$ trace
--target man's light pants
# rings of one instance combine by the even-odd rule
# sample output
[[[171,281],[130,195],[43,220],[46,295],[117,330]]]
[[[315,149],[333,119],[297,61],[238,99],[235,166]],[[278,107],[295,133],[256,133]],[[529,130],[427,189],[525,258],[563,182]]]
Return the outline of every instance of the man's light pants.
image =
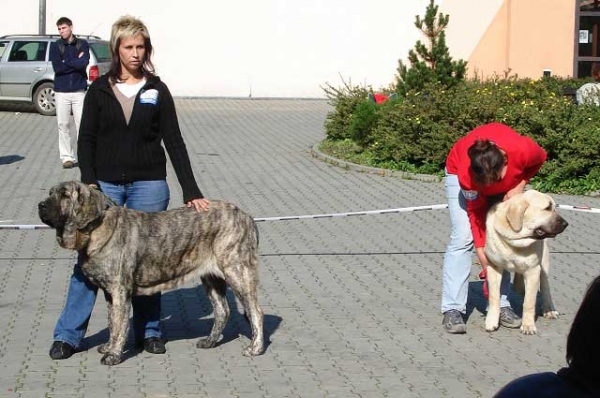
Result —
[[[85,92],[83,91],[69,93],[61,92],[55,92],[56,109],[56,113],[59,135],[59,148],[60,158],[62,163],[69,161],[77,163],[77,140],[82,114]],[[75,124],[75,131],[70,130],[70,122],[72,112]]]

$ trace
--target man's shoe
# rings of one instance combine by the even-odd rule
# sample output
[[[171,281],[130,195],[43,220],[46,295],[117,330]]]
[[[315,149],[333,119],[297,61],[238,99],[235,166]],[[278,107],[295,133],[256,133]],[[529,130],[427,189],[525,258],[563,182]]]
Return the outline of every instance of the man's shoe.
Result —
[[[75,167],[75,163],[71,161],[66,161],[62,163],[63,170],[64,169],[71,169],[71,168]]]
[[[462,315],[458,310],[453,310],[455,309],[444,312],[443,322],[443,326],[445,330],[449,333],[454,334],[462,334],[466,333],[466,325],[463,320]]]
[[[49,354],[50,357],[55,360],[59,360],[66,359],[72,356],[75,352],[75,348],[69,344],[61,341],[54,341],[50,349]]]
[[[522,323],[522,319],[513,311],[511,307],[503,307],[500,311],[500,325],[507,328],[519,328]]]
[[[166,349],[164,341],[158,337],[150,337],[143,340],[143,347],[146,352],[153,354],[162,354],[166,353]]]

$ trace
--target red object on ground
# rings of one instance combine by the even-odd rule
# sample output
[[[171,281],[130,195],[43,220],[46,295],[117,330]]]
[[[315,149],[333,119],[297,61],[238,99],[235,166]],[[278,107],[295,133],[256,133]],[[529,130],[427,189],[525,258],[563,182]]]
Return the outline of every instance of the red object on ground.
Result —
[[[479,279],[483,281],[483,293],[485,298],[488,299],[489,299],[489,293],[487,281],[487,269],[483,270],[479,273]]]
[[[385,94],[375,93],[373,95],[375,102],[375,103],[380,104],[386,102],[389,98],[389,96]]]

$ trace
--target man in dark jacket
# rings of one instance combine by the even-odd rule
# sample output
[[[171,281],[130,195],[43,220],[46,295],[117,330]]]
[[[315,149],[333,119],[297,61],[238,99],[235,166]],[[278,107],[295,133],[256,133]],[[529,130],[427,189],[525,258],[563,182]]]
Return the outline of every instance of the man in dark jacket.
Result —
[[[69,18],[61,17],[57,22],[58,33],[62,37],[50,45],[50,58],[55,74],[54,86],[56,105],[56,111],[59,135],[59,150],[62,167],[68,169],[77,166],[77,139],[82,113],[84,98],[87,87],[87,74],[86,69],[90,59],[89,48],[87,41],[76,37],[72,32],[72,22]],[[75,133],[71,134],[70,119],[72,113],[75,124]]]

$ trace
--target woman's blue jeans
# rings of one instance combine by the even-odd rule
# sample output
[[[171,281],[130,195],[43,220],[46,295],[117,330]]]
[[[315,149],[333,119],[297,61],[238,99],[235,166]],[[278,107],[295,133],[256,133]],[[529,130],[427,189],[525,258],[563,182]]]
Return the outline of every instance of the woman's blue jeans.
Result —
[[[81,271],[81,265],[84,254],[80,252],[71,278],[65,306],[57,322],[53,336],[55,341],[62,341],[78,348],[85,335],[96,298],[98,288],[89,281]],[[166,210],[169,203],[170,193],[166,180],[158,180],[156,181],[140,181],[124,184],[117,184],[99,181],[100,187],[104,193],[119,205],[132,209],[150,212],[156,212]],[[136,340],[152,337],[161,337],[160,321],[161,303],[161,295],[158,293],[150,296],[136,296],[132,297],[133,315],[133,327]]]
[[[472,255],[474,246],[471,228],[466,209],[466,200],[460,188],[457,175],[446,173],[445,186],[451,225],[451,233],[450,240],[445,253],[443,268],[443,285],[441,309],[442,313],[454,309],[462,313],[466,312],[468,288],[468,283],[472,265]],[[501,307],[510,307],[507,297],[510,286],[510,272],[504,271],[501,284]]]

